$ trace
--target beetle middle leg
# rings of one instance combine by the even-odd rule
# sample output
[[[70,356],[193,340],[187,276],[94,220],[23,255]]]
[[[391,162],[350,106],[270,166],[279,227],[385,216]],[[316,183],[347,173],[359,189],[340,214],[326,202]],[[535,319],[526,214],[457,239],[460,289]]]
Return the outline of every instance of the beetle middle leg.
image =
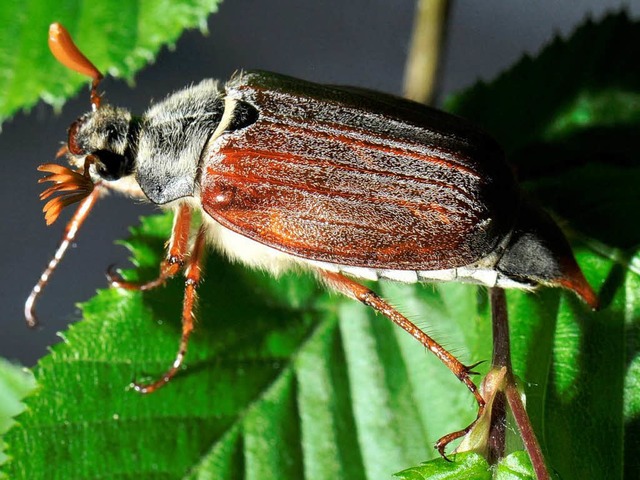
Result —
[[[107,278],[112,286],[129,290],[135,290],[144,291],[152,289],[162,285],[169,279],[177,275],[184,266],[189,242],[192,214],[191,210],[187,204],[182,204],[176,212],[170,241],[167,256],[161,263],[158,277],[151,281],[142,283],[125,281],[121,276],[114,271],[113,266],[108,267]]]
[[[465,435],[483,413],[485,408],[485,402],[477,387],[471,379],[471,375],[475,373],[471,370],[478,364],[466,366],[437,342],[370,289],[339,273],[321,270],[320,273],[323,279],[332,287],[338,291],[357,300],[379,312],[409,333],[439,358],[472,393],[477,401],[478,409],[476,420],[464,429],[445,435],[436,442],[435,447],[445,459],[445,448],[450,442]]]
[[[136,391],[145,394],[151,393],[163,386],[171,380],[179,370],[186,354],[189,339],[194,327],[194,309],[196,301],[196,290],[201,278],[201,268],[204,251],[206,235],[204,226],[202,226],[197,235],[190,255],[185,278],[185,290],[183,302],[182,317],[182,333],[177,354],[174,361],[169,369],[157,380],[151,383],[145,384],[134,382],[133,386]]]

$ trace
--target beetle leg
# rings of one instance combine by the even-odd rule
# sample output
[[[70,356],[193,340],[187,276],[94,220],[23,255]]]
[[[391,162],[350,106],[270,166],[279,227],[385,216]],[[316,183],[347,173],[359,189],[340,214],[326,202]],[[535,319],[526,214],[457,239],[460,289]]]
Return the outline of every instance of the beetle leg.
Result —
[[[106,274],[109,281],[112,286],[129,290],[135,290],[144,291],[152,289],[162,285],[169,279],[176,275],[183,267],[188,246],[192,215],[191,210],[187,204],[182,204],[178,209],[175,215],[171,238],[169,242],[168,254],[165,260],[163,260],[160,266],[160,272],[157,278],[145,283],[129,282],[124,280],[119,274],[115,272],[113,264],[109,267]]]
[[[339,273],[320,270],[322,277],[331,287],[348,296],[356,299],[379,312],[409,333],[442,361],[461,382],[465,384],[475,397],[478,405],[478,410],[476,420],[462,430],[448,434],[437,441],[435,447],[446,460],[445,448],[450,442],[465,435],[483,413],[485,408],[485,401],[470,376],[476,372],[471,371],[477,364],[467,366],[462,363],[442,346],[370,289]]]
[[[48,283],[51,276],[60,262],[68,248],[73,242],[80,228],[83,224],[104,189],[102,182],[97,182],[94,187],[93,191],[81,202],[76,211],[65,227],[64,233],[53,257],[33,288],[25,303],[24,310],[25,317],[27,324],[30,328],[34,328],[38,326],[38,319],[35,313],[35,306],[43,290]]]
[[[197,235],[192,249],[186,274],[185,287],[182,316],[182,333],[177,354],[172,366],[157,380],[148,384],[133,383],[135,391],[145,394],[151,393],[163,386],[173,378],[180,368],[186,354],[189,339],[194,327],[194,308],[196,300],[196,290],[201,278],[201,267],[206,235],[205,227],[202,226]]]

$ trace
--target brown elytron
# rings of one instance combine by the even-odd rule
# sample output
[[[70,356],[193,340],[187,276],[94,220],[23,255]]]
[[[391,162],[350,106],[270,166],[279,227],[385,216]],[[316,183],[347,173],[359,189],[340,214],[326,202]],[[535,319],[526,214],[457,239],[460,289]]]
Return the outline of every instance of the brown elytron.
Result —
[[[434,110],[416,110],[414,104],[397,98],[394,108],[375,98],[348,96],[342,90],[303,82],[289,83],[287,77],[246,73],[238,93],[243,100],[258,106],[260,117],[250,128],[219,136],[210,155],[205,160],[201,181],[203,209],[223,226],[281,251],[305,258],[345,265],[402,270],[441,270],[470,264],[494,250],[498,241],[513,227],[518,199],[513,178],[498,145],[489,137],[465,123],[452,125],[450,116]],[[432,125],[442,130],[434,133]]]

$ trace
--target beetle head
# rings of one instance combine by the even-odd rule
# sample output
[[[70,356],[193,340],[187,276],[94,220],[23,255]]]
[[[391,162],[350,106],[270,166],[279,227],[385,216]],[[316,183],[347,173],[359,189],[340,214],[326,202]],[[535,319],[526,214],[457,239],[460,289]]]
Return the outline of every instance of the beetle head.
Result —
[[[79,50],[64,27],[56,22],[49,28],[49,46],[54,56],[64,65],[69,68],[92,78],[91,92],[90,96],[92,111],[78,118],[69,128],[67,146],[60,150],[59,155],[66,154],[74,170],[55,164],[43,164],[38,169],[51,174],[39,181],[54,183],[40,195],[42,200],[56,194],[61,194],[49,200],[43,209],[47,224],[53,223],[65,207],[84,199],[92,192],[97,182],[118,180],[131,175],[134,169],[135,147],[137,145],[138,123],[127,110],[101,104],[101,98],[96,89],[104,76]],[[132,189],[115,186],[111,188],[128,191]]]
[[[553,220],[541,210],[525,202],[521,209],[519,217],[506,250],[500,259],[496,267],[503,274],[521,284],[528,284],[532,287],[543,285],[566,288],[573,291],[585,301],[594,310],[599,307],[598,299],[594,291],[585,278],[573,255],[570,247],[565,237]]]
[[[80,167],[84,166],[87,160],[94,165],[90,172],[92,178],[96,181],[100,179],[109,181],[113,181],[132,174],[133,170],[135,154],[135,140],[137,129],[137,123],[133,121],[130,112],[124,109],[104,105],[96,110],[86,114],[76,120],[70,127],[68,131],[68,154],[70,162],[73,166]]]
[[[44,200],[56,194],[61,194],[49,200],[43,209],[47,224],[53,223],[64,208],[85,199],[93,190],[96,183],[104,181],[111,182],[132,176],[134,166],[135,150],[138,129],[137,123],[126,110],[107,106],[103,106],[77,119],[68,129],[68,144],[61,149],[58,156],[66,154],[73,169],[56,164],[43,164],[37,168],[41,171],[47,172],[51,174],[40,179],[39,183],[48,182],[54,183],[39,196]],[[131,188],[132,182],[128,182],[126,188],[115,184],[111,189],[127,191],[133,193]]]

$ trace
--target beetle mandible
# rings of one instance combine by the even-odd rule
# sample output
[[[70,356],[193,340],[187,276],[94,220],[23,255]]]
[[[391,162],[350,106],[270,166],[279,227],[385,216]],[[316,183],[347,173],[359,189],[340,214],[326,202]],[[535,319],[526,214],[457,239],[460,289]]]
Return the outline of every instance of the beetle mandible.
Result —
[[[102,104],[97,89],[103,74],[79,51],[64,28],[57,23],[50,26],[49,46],[60,63],[92,78],[91,111],[78,118],[69,128],[68,142],[58,156],[65,155],[73,169],[56,164],[43,164],[39,169],[50,174],[39,181],[53,183],[40,198],[54,197],[43,207],[47,224],[53,223],[66,206],[80,202],[57,251],[26,302],[25,313],[29,326],[36,326],[34,303],[102,191],[118,191],[176,212],[167,255],[155,280],[140,284],[129,283],[110,271],[111,284],[126,289],[149,290],[184,270],[186,276],[180,345],[172,366],[151,384],[134,384],[136,391],[149,394],[167,383],[181,367],[193,327],[193,311],[204,248],[207,241],[228,256],[277,275],[292,268],[311,270],[326,286],[366,304],[396,323],[434,353],[476,397],[479,418],[486,404],[470,377],[474,365],[465,365],[373,291],[357,282],[356,278],[405,282],[460,281],[495,287],[532,290],[540,286],[561,287],[573,291],[594,309],[599,301],[576,263],[566,239],[549,216],[523,199],[500,147],[491,137],[461,118],[395,96],[357,88],[320,85],[269,72],[241,72],[224,84],[209,80],[173,93],[138,117],[127,110]],[[446,444],[468,432],[472,425],[442,437],[435,445],[443,456]],[[189,236],[193,210],[203,210],[203,221],[193,241]]]

